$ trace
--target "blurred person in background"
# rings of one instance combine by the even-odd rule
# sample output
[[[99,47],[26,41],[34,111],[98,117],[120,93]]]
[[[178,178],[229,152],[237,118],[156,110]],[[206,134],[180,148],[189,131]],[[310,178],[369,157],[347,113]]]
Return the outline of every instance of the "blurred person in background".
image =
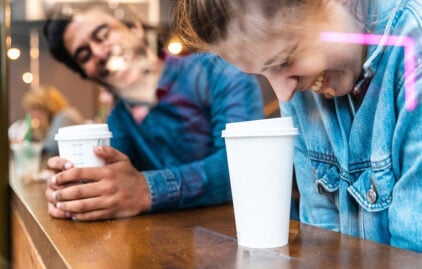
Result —
[[[225,146],[221,133],[226,123],[263,118],[263,102],[259,85],[255,77],[245,74],[216,55],[205,53],[176,57],[161,53],[159,58],[145,41],[145,26],[139,19],[119,21],[107,9],[89,8],[71,17],[54,18],[48,21],[44,29],[52,55],[85,78],[97,82],[114,96],[114,105],[107,121],[112,132],[111,147],[98,147],[94,149],[97,155],[105,160],[107,165],[99,168],[73,168],[71,163],[58,157],[49,159],[48,166],[58,172],[49,182],[46,194],[49,204],[49,215],[58,218],[75,218],[79,220],[90,220],[129,217],[142,213],[219,204],[231,202],[231,196]],[[75,184],[82,179],[89,179],[89,184]]]
[[[41,87],[29,90],[24,95],[22,101],[22,105],[26,113],[26,119],[19,120],[12,124],[9,130],[10,143],[21,142],[26,139],[33,141],[41,142],[43,146],[43,152],[44,156],[51,156],[58,155],[58,148],[57,141],[54,140],[54,137],[60,127],[84,123],[84,118],[78,110],[74,107],[70,106],[65,96],[56,88],[52,86],[41,86]],[[30,137],[27,136],[30,131]]]

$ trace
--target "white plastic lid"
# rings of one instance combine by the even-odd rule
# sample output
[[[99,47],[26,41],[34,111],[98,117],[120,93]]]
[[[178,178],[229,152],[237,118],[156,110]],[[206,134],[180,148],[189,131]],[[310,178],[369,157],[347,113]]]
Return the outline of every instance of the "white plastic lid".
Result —
[[[99,124],[89,124],[75,125],[59,128],[58,132],[55,136],[55,140],[59,141],[60,140],[75,140],[92,139],[96,139],[111,138],[112,134],[109,130],[108,125],[103,123]]]
[[[259,137],[280,136],[294,136],[298,135],[298,130],[295,128],[290,128],[288,129],[275,129],[271,130],[243,131],[231,131],[223,130],[222,133],[222,137],[226,137],[224,138],[231,137]]]
[[[263,136],[276,136],[297,135],[298,133],[297,128],[294,128],[293,121],[291,117],[280,117],[278,118],[273,118],[257,120],[239,122],[229,123],[226,124],[226,129],[222,131],[222,137],[240,137]]]
[[[250,131],[265,130],[269,130],[287,128],[294,128],[293,123],[293,121],[291,117],[280,117],[278,118],[271,118],[267,119],[255,120],[239,122],[227,123],[226,126],[226,130],[229,131]]]

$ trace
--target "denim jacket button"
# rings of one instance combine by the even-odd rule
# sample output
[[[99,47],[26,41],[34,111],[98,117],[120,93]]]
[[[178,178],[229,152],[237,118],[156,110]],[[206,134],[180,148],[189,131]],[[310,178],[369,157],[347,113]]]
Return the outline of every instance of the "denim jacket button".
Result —
[[[367,201],[371,204],[374,204],[376,202],[377,198],[377,194],[375,190],[371,188],[371,189],[368,190],[366,197]]]

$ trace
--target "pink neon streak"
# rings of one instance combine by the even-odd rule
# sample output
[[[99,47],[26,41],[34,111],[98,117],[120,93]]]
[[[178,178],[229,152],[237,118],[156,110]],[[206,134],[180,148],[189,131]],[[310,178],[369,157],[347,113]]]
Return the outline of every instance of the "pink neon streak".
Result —
[[[403,46],[404,50],[405,64],[404,62],[405,74],[405,105],[408,111],[411,111],[416,108],[417,102],[417,96],[415,86],[415,77],[413,71],[415,68],[415,43],[412,38],[405,36],[388,36],[369,34],[342,33],[330,32],[323,32],[320,37],[322,41],[328,42],[347,43],[355,44],[376,45],[380,44],[382,42],[388,46]]]

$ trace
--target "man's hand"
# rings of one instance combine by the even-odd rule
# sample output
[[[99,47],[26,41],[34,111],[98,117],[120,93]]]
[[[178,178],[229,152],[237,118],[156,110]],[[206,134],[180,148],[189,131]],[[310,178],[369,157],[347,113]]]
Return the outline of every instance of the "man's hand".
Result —
[[[57,172],[57,174],[49,179],[46,194],[48,202],[48,211],[50,215],[56,218],[75,218],[82,221],[116,218],[130,217],[148,211],[151,206],[151,202],[149,190],[145,179],[141,172],[137,171],[132,165],[127,156],[113,148],[105,146],[106,147],[96,147],[94,150],[97,156],[105,160],[107,166],[88,168],[74,168],[72,164],[66,160],[59,157],[54,157],[49,159],[47,164],[49,168]]]

